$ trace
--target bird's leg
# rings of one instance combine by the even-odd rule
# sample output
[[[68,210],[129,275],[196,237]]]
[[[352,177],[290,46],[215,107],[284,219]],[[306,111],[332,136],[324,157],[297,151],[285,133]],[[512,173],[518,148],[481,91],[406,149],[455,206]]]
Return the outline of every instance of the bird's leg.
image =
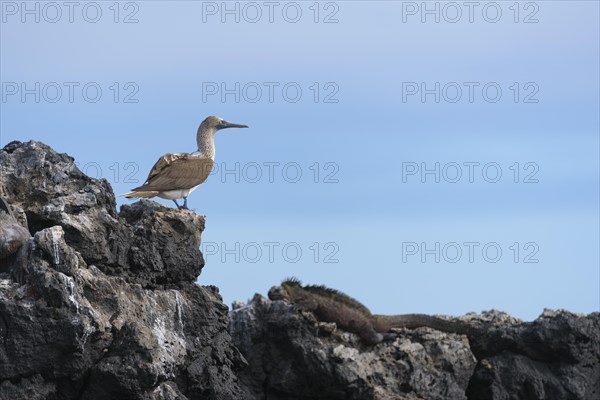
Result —
[[[174,198],[173,201],[176,205],[178,209],[182,208],[180,206]]]
[[[187,204],[187,197],[183,197],[184,199],[184,203],[182,208],[187,209],[188,209]]]

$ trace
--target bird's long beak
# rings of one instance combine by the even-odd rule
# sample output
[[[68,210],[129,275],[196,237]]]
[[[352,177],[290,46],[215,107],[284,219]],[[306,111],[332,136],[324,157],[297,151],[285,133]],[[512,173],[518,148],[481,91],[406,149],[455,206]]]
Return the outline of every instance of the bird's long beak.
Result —
[[[248,128],[248,126],[246,125],[233,123],[225,121],[222,121],[221,126],[222,124],[222,128],[220,129],[231,128]]]

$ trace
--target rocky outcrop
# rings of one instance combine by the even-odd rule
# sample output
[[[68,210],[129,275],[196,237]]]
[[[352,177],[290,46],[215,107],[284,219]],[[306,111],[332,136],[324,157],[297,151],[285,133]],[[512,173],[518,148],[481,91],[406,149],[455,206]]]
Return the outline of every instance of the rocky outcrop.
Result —
[[[478,328],[487,327],[485,335],[469,339],[464,336],[422,328],[411,330],[397,330],[391,339],[373,346],[365,344],[358,335],[339,330],[334,323],[318,322],[312,313],[303,311],[280,300],[272,301],[258,294],[249,302],[235,304],[231,314],[230,329],[235,343],[249,363],[249,367],[240,372],[241,380],[257,399],[281,400],[320,399],[400,400],[404,399],[443,400],[449,399],[496,400],[560,400],[571,399],[592,400],[600,398],[600,313],[582,316],[563,311],[547,311],[534,322],[524,323],[506,314],[495,311],[463,316],[460,320]]]
[[[591,400],[600,398],[600,313],[594,313],[586,316],[563,311],[546,310],[539,318],[532,322],[512,325],[502,325],[491,331],[487,337],[471,346],[479,362],[468,388],[469,399],[495,400],[504,399],[544,399],[553,400],[580,399]]]
[[[0,399],[219,399],[247,399],[235,373],[247,364],[233,345],[228,330],[228,308],[223,304],[217,288],[198,286],[195,282],[204,265],[199,247],[205,219],[190,211],[174,210],[150,201],[141,201],[116,212],[114,195],[106,181],[89,178],[76,168],[71,157],[57,153],[44,144],[36,142],[21,143],[13,142],[0,151],[1,174],[0,193],[12,207],[21,222],[28,227],[32,237],[25,245],[21,260],[0,259]]]

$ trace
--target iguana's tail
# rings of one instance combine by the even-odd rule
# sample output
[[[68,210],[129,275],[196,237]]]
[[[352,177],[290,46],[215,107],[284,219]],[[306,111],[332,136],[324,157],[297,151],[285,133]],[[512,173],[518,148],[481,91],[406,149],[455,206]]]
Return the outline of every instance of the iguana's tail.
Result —
[[[481,330],[467,323],[460,321],[454,321],[423,314],[406,314],[402,315],[389,316],[381,315],[374,315],[373,318],[376,332],[388,332],[393,328],[404,328],[413,329],[421,327],[427,327],[446,332],[452,333],[463,334],[468,336],[476,334],[481,332]]]

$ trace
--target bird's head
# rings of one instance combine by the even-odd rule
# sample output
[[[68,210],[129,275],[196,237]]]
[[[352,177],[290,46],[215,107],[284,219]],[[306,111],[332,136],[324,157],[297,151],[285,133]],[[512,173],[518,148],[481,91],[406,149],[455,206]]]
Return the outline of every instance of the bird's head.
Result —
[[[248,126],[246,125],[234,123],[229,122],[220,117],[216,116],[208,116],[201,124],[200,129],[207,129],[215,132],[222,129],[231,128],[248,128]]]

